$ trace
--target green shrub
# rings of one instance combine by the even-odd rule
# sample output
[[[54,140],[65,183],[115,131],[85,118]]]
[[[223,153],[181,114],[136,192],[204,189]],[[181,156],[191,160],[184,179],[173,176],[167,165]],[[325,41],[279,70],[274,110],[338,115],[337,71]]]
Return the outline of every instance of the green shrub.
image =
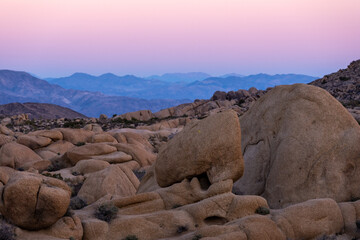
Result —
[[[83,208],[87,206],[87,203],[82,199],[76,196],[77,197],[73,197],[70,201],[70,208],[74,210],[82,209]]]
[[[95,217],[99,219],[104,221],[109,222],[113,219],[116,218],[117,212],[118,212],[118,208],[114,205],[110,203],[111,204],[104,204],[100,206],[99,207],[95,213]]]
[[[202,238],[202,235],[200,234],[195,235],[192,239],[193,240],[198,240]]]
[[[75,144],[75,146],[79,146],[77,147],[85,145],[87,143],[83,142],[79,142]]]
[[[55,178],[60,180],[64,180],[63,179],[60,173],[56,174],[46,173],[42,173],[43,176]]]
[[[121,240],[138,240],[138,238],[134,235],[129,235],[124,238]]]
[[[342,81],[346,81],[350,80],[350,77],[340,77],[338,78]]]
[[[177,229],[177,233],[180,233],[178,234],[188,231],[188,226],[178,226]]]
[[[270,211],[267,207],[261,206],[257,208],[255,212],[256,213],[261,215],[265,215],[270,214]]]

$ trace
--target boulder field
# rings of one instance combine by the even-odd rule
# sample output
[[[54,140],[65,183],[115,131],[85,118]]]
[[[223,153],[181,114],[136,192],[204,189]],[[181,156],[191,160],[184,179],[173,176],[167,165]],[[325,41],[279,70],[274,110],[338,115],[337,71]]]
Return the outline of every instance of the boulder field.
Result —
[[[240,117],[234,110],[224,110],[213,112],[201,120],[186,121],[185,126],[174,123],[173,119],[169,119],[168,128],[149,126],[136,129],[115,129],[105,132],[97,124],[90,124],[81,129],[59,129],[36,131],[25,134],[13,132],[2,125],[0,137],[0,212],[2,216],[0,224],[0,239],[21,239],[132,240],[170,239],[187,240],[215,240],[226,239],[252,240],[359,239],[360,215],[360,172],[360,127],[347,110],[325,91],[317,87],[300,84],[289,86],[277,86],[255,101],[248,111]]]

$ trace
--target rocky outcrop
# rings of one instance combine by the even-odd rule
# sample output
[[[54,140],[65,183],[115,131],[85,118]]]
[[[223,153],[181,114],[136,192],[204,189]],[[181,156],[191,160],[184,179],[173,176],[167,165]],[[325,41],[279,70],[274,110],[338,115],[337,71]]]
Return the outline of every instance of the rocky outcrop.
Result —
[[[245,169],[244,175],[235,185],[236,190],[244,194],[253,194],[265,197],[271,207],[278,208],[305,201],[309,199],[329,197],[339,202],[346,201],[360,197],[360,192],[356,184],[360,181],[358,170],[360,162],[360,127],[344,107],[327,92],[317,87],[300,84],[276,87],[256,102],[252,108],[240,118],[242,129],[242,148],[244,157]]]
[[[335,73],[330,74],[326,75],[322,78],[314,81],[309,84],[311,85],[317,86],[326,90],[346,107],[351,109],[356,107],[360,108],[360,60],[352,62],[346,69],[342,69]]]
[[[243,172],[243,161],[241,151],[241,133],[239,121],[236,113],[232,111],[227,111],[209,117],[205,119],[186,126],[182,131],[169,141],[166,147],[160,150],[155,166],[156,178],[158,183],[161,187],[165,187],[189,177],[205,174],[210,182],[213,183],[227,179],[231,179],[235,181],[240,178]]]

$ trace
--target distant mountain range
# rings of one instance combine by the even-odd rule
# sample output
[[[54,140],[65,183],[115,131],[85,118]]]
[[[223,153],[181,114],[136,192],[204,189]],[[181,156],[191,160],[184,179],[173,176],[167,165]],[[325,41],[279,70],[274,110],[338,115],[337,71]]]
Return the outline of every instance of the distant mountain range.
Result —
[[[76,73],[68,77],[56,78],[51,78],[45,79],[51,83],[56,84],[67,89],[74,89],[86,91],[98,91],[108,95],[124,96],[148,99],[188,99],[192,100],[197,99],[209,99],[215,91],[228,91],[242,89],[247,89],[251,87],[264,90],[269,87],[273,87],[277,85],[300,83],[308,83],[313,81],[318,78],[310,76],[297,74],[281,74],[275,75],[261,74],[244,76],[234,73],[212,78],[209,74],[196,72],[198,73],[182,73],[166,74],[159,76],[153,76],[146,78],[142,78],[131,75],[121,76],[117,76],[111,73],[95,76],[83,73]]]
[[[36,78],[25,72],[12,71],[8,70],[0,70],[0,104],[4,104],[17,102],[22,103],[28,102],[47,103],[55,104],[72,109],[85,115],[91,117],[97,117],[103,113],[111,116],[113,114],[120,114],[144,109],[148,109],[155,112],[160,110],[166,108],[190,101],[191,100],[172,100],[160,99],[150,100],[120,96],[109,96],[99,92],[94,92],[66,89],[63,88],[57,85],[48,83],[47,81]]]

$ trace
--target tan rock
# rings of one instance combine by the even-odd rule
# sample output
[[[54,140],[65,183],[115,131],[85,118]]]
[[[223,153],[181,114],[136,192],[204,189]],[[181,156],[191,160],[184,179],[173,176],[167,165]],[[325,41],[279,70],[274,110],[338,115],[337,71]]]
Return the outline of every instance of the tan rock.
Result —
[[[341,210],[336,202],[331,199],[313,199],[315,200],[310,200],[303,203],[296,204],[283,209],[271,212],[272,218],[284,234],[291,239],[311,239],[323,235],[329,235],[338,233],[342,230],[344,223]]]
[[[81,160],[78,162],[76,164],[73,168],[73,172],[77,172],[83,174],[87,174],[99,171],[104,169],[111,165],[109,163],[105,161],[92,159],[87,159],[89,160]]]
[[[70,239],[71,237],[75,240],[81,240],[83,236],[83,229],[81,221],[78,217],[74,216],[72,217],[63,217],[61,218],[49,228],[38,231],[31,231],[23,230],[19,228],[15,232],[18,239],[27,240],[31,240],[35,239],[38,240],[61,239]]]
[[[89,159],[93,156],[108,154],[117,151],[116,147],[110,146],[106,144],[102,143],[95,143],[93,144],[87,144],[79,147],[73,148],[66,153],[66,156],[70,161],[74,166],[78,161],[85,159]]]
[[[18,172],[13,174],[2,190],[2,194],[3,198],[0,204],[0,210],[3,216],[19,227],[31,230],[36,230],[48,227],[52,225],[64,215],[69,204],[71,192],[68,186],[62,181],[52,178],[44,177],[40,175],[24,172]]]
[[[135,195],[139,182],[135,175],[129,176],[120,166],[112,165],[100,171],[98,171],[90,175],[85,181],[81,189],[78,194],[80,198],[86,201],[86,203],[90,204],[94,202],[104,196],[108,194],[123,196],[130,196]]]
[[[49,145],[52,141],[50,138],[34,135],[21,135],[23,136],[19,136],[17,140],[17,143],[24,145],[32,149],[36,149],[44,147]]]
[[[155,162],[156,156],[154,153],[149,151],[144,148],[144,146],[137,144],[126,144],[120,143],[118,144],[114,144],[118,151],[120,151],[132,156],[132,158],[138,162],[142,167],[151,165]]]
[[[15,140],[15,138],[11,136],[3,135],[5,134],[0,134],[0,147],[7,143],[9,143]]]
[[[61,132],[56,130],[41,130],[37,131],[31,132],[27,135],[34,136],[39,136],[49,138],[54,141],[62,140],[63,138],[63,136]]]
[[[241,177],[243,170],[243,161],[241,151],[241,133],[239,121],[236,113],[232,111],[227,111],[209,117],[205,119],[186,126],[183,130],[170,140],[164,148],[160,150],[155,166],[156,177],[158,184],[162,187],[168,186],[176,182],[182,181],[185,178],[206,173],[210,183],[213,183],[229,179],[236,180]]]
[[[71,149],[75,147],[73,144],[67,141],[59,140],[61,141],[57,141],[44,148],[41,149],[43,150],[47,150],[52,152],[58,155],[62,155],[64,154]]]
[[[9,129],[5,126],[4,125],[0,125],[0,134],[3,134],[9,136],[14,136],[14,132]]]
[[[115,119],[117,118],[121,118],[129,120],[135,119],[141,121],[147,121],[154,117],[154,116],[150,110],[141,110],[139,111],[126,113],[116,117]]]
[[[59,129],[55,129],[59,131],[63,134],[63,139],[73,144],[84,143],[88,142],[95,133],[91,131],[89,131],[82,129],[76,129],[63,128]]]
[[[92,136],[90,142],[95,143],[108,142],[117,143],[117,140],[109,134],[107,133],[99,133],[101,134],[96,134]]]
[[[332,198],[339,202],[348,201],[352,198],[360,197],[360,189],[357,184],[360,180],[360,127],[344,107],[326,91],[316,87],[302,84],[297,84],[289,86],[277,86],[261,98],[240,118],[242,129],[242,147],[245,165],[245,174],[235,185],[235,189],[243,194],[260,195],[267,199],[269,204],[273,208],[279,208],[310,199],[328,197]]]
[[[29,148],[23,145],[13,142],[5,144],[1,147],[0,152],[0,165],[3,166],[7,166],[13,168],[22,168],[27,169],[31,167],[36,163],[42,162],[44,160]]]
[[[92,156],[93,160],[94,159],[105,161],[111,163],[120,163],[130,161],[132,160],[132,156],[125,153],[123,152],[117,151],[115,152],[103,155],[96,156]]]

